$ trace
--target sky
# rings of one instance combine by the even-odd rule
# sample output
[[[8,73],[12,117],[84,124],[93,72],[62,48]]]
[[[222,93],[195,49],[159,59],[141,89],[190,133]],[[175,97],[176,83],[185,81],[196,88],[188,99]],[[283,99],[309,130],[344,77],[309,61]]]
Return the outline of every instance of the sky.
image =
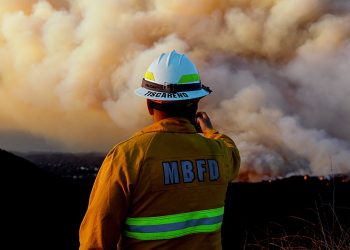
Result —
[[[242,157],[241,175],[245,175],[247,179],[264,178],[302,174],[322,175],[350,172],[350,52],[350,2],[345,0],[170,0],[166,1],[158,0],[0,0],[0,148],[12,151],[54,151],[77,152],[92,151],[105,152],[152,121],[147,111],[144,99],[134,95],[134,89],[140,86],[142,78],[148,67],[161,53],[173,50],[186,54],[196,65],[205,84],[215,91],[200,102],[200,109],[209,113],[215,127],[235,140]]]

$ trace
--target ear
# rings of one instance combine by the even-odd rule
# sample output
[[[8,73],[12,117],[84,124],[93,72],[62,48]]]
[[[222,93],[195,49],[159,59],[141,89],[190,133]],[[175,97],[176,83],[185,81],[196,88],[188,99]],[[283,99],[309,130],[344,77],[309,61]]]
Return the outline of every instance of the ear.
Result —
[[[147,100],[147,105],[149,113],[149,114],[153,116],[154,115],[154,111],[152,106],[152,102],[148,99]]]

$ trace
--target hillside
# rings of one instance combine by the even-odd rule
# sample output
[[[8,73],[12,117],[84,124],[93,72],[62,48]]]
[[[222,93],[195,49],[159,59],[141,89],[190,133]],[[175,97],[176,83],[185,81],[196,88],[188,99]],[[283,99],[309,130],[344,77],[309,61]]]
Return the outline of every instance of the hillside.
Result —
[[[327,245],[321,246],[327,240],[331,249],[347,249],[350,244],[350,201],[349,197],[350,191],[350,183],[340,176],[328,179],[313,177],[296,176],[271,182],[267,181],[258,183],[235,183],[230,185],[227,193],[223,231],[223,238],[225,249],[240,249],[245,244],[250,246],[246,249],[259,249],[273,247],[284,246],[280,249],[290,249],[286,247],[299,247],[298,249],[319,249],[326,249]],[[344,243],[343,248],[331,247],[340,242]]]
[[[51,172],[45,170],[26,160],[8,152],[0,150],[0,164],[2,173],[1,182],[2,186],[1,190],[2,204],[4,211],[1,219],[3,228],[6,228],[2,244],[9,246],[13,246],[9,249],[78,249],[78,228],[86,207],[90,190],[92,185],[92,179],[86,179],[83,181],[64,178],[55,175]]]

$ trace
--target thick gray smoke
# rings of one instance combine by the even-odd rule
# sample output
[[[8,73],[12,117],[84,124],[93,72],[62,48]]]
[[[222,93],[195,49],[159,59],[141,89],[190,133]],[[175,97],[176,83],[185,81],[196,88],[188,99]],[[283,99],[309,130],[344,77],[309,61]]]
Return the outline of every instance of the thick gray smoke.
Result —
[[[60,0],[0,0],[0,135],[11,133],[25,134],[28,145],[28,133],[37,138],[43,138],[48,145],[59,145],[68,151],[105,151],[151,121],[146,109],[144,100],[133,94],[149,64],[161,53],[173,50],[187,54],[198,66],[203,81],[213,89],[214,93],[202,101],[201,109],[207,111],[218,129],[236,140],[242,156],[241,179],[253,180],[298,174],[327,175],[331,173],[350,173],[350,53],[350,4],[344,0],[227,0],[223,1],[207,0]],[[36,149],[28,147],[28,151]]]

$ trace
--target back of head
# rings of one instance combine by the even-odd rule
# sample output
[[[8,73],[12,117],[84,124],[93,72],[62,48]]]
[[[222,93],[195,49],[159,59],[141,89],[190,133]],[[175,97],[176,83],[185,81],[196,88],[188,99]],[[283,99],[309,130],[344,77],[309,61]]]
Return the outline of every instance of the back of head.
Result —
[[[180,101],[172,102],[163,102],[148,100],[148,107],[159,112],[162,112],[164,117],[183,117],[188,119],[191,120],[195,117],[196,111],[197,113],[199,99],[198,99],[193,100]]]
[[[177,53],[176,51],[171,51],[173,52],[161,54],[148,68],[142,81],[142,86],[134,91],[136,94],[148,99],[148,104],[151,108],[164,113],[169,116],[183,117],[194,116],[198,106],[198,101],[203,97],[209,94],[212,91],[201,83],[199,72],[196,67],[186,55]]]

